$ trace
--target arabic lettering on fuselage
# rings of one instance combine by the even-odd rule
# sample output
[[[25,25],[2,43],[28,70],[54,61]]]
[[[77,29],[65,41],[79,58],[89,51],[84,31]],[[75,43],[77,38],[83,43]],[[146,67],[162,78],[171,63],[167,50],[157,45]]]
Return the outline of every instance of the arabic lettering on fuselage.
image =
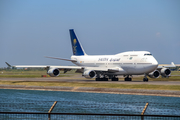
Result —
[[[99,58],[98,61],[110,61],[111,62],[120,61],[120,58]]]
[[[110,62],[112,61],[115,62],[116,61],[120,61],[120,58],[112,58],[111,57]]]

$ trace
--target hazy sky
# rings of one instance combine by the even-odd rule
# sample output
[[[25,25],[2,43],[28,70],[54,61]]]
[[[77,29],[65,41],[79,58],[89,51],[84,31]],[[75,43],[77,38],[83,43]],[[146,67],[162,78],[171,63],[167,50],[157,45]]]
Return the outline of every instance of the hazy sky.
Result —
[[[73,65],[70,62],[44,58],[44,56],[50,56],[55,57],[68,58],[72,55],[71,42],[70,43],[69,29],[74,29],[76,34],[82,45],[86,53],[90,55],[98,55],[102,54],[104,55],[115,54],[127,51],[147,51],[151,52],[160,64],[174,62],[175,64],[180,62],[180,0],[0,0],[0,67],[6,67],[5,61],[6,61],[13,65]]]

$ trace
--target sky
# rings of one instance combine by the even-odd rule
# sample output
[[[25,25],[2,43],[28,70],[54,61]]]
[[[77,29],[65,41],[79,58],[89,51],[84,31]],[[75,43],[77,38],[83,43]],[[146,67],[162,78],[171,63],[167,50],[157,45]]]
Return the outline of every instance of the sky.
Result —
[[[72,54],[72,50],[69,33],[69,29],[74,29],[75,32],[85,51],[89,55],[109,55],[127,51],[147,51],[151,52],[158,62],[160,64],[169,64],[173,62],[176,64],[180,64],[180,0],[0,0],[0,67],[7,67],[5,61],[13,65],[74,65],[70,62],[45,58],[44,56],[58,57],[70,59]]]

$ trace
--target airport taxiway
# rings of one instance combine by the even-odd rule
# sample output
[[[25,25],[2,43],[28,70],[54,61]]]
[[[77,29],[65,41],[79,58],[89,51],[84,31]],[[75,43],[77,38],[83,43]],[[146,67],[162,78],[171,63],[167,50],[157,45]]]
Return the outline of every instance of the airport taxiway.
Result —
[[[96,81],[93,79],[80,78],[76,77],[78,78],[74,77],[53,77],[55,78],[51,77],[44,77],[40,78],[0,78],[1,81],[43,81],[48,82],[46,81],[53,82],[75,82],[90,83],[109,83],[124,84],[142,84],[157,85],[180,85],[180,81],[155,81],[155,80],[153,81],[143,82],[143,80],[126,81],[122,80],[116,81]]]

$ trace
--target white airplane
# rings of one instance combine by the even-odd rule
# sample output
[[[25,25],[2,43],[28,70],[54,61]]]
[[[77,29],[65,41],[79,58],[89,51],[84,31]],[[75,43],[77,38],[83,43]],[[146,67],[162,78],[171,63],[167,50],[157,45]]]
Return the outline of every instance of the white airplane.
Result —
[[[132,79],[132,75],[144,75],[144,77],[143,81],[148,81],[147,75],[148,76],[152,78],[158,78],[161,74],[161,76],[166,77],[170,76],[171,72],[172,71],[166,67],[176,67],[173,62],[172,62],[170,66],[158,66],[158,64],[157,60],[153,57],[151,53],[147,51],[132,51],[124,52],[113,55],[87,55],[84,50],[82,46],[77,38],[73,29],[69,29],[70,33],[72,48],[73,54],[70,59],[66,59],[51,57],[46,57],[49,58],[61,60],[70,61],[78,66],[51,66],[47,65],[43,66],[32,65],[34,66],[22,65],[15,65],[12,67],[27,67],[25,68],[31,67],[35,68],[39,67],[43,68],[42,67],[47,69],[47,74],[48,74],[52,77],[58,76],[60,74],[60,70],[64,70],[64,73],[73,69],[77,69],[76,73],[77,72],[81,72],[83,77],[88,78],[96,78],[96,81],[108,81],[108,78],[112,80],[113,81],[118,81],[117,75],[122,75],[125,77],[125,81],[131,81]],[[6,63],[9,67],[11,65],[7,63]]]

